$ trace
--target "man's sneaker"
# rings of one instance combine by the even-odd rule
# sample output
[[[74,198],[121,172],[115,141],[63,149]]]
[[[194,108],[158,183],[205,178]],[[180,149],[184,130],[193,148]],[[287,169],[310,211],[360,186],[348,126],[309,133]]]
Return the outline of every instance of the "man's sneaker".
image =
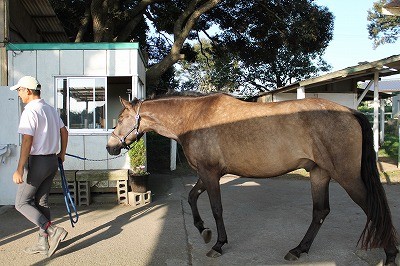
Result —
[[[48,234],[49,248],[47,255],[49,257],[53,255],[59,244],[59,243],[65,239],[68,233],[64,228],[51,225],[46,229],[46,230]]]
[[[47,237],[47,236],[40,234],[39,233],[38,242],[37,244],[30,247],[25,248],[24,251],[25,253],[32,254],[41,253],[39,254],[48,255],[49,245]]]

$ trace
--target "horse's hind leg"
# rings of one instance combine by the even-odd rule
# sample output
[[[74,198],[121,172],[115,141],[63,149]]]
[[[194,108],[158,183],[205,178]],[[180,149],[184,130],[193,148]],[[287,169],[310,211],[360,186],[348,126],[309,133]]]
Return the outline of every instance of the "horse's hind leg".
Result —
[[[313,214],[312,221],[304,237],[300,243],[297,247],[289,251],[285,257],[285,259],[291,261],[296,260],[300,257],[301,253],[308,252],[310,248],[312,243],[316,236],[323,222],[330,211],[329,202],[329,187],[330,177],[328,173],[324,170],[316,166],[310,171],[311,188],[313,203]]]
[[[191,190],[189,194],[188,202],[191,207],[194,223],[195,227],[198,229],[202,236],[205,242],[206,243],[207,243],[211,240],[211,236],[212,234],[210,229],[204,227],[204,223],[199,213],[197,205],[197,201],[201,193],[202,194],[205,190],[205,188],[203,183],[199,178],[197,182],[195,185]]]
[[[353,179],[352,183],[344,183],[339,180],[339,184],[344,188],[352,200],[363,209],[364,213],[368,216],[367,205],[367,194],[364,183],[362,182],[361,178]],[[398,251],[395,240],[392,242],[387,244],[387,246],[383,247],[386,255],[385,265],[396,265],[395,261]]]

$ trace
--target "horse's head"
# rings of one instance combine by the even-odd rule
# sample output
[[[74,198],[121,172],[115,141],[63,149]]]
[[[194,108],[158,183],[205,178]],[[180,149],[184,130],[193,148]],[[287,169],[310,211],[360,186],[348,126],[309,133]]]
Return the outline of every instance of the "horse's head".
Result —
[[[120,97],[120,101],[124,108],[119,115],[117,124],[108,141],[106,148],[110,155],[116,155],[120,154],[122,148],[129,149],[129,145],[134,142],[138,140],[143,136],[143,132],[140,129],[140,107],[142,102],[135,98],[132,102],[129,102],[121,98]]]

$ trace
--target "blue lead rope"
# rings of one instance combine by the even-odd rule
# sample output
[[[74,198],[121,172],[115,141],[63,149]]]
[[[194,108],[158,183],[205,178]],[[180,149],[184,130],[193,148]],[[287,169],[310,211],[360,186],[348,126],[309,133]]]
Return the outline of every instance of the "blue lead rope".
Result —
[[[66,179],[62,161],[58,156],[58,161],[61,179],[63,193],[66,206],[69,217],[72,226],[73,228],[78,221],[79,217],[78,213],[76,209],[75,203],[70,194],[67,181]],[[73,217],[71,211],[71,206],[75,214],[75,220]]]

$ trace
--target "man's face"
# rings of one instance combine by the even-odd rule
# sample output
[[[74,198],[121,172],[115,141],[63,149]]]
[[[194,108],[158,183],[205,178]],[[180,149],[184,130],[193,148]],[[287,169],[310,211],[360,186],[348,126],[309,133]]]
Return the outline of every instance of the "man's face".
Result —
[[[17,89],[18,95],[21,99],[23,103],[27,103],[28,102],[29,94],[29,90],[27,88],[21,87]]]

